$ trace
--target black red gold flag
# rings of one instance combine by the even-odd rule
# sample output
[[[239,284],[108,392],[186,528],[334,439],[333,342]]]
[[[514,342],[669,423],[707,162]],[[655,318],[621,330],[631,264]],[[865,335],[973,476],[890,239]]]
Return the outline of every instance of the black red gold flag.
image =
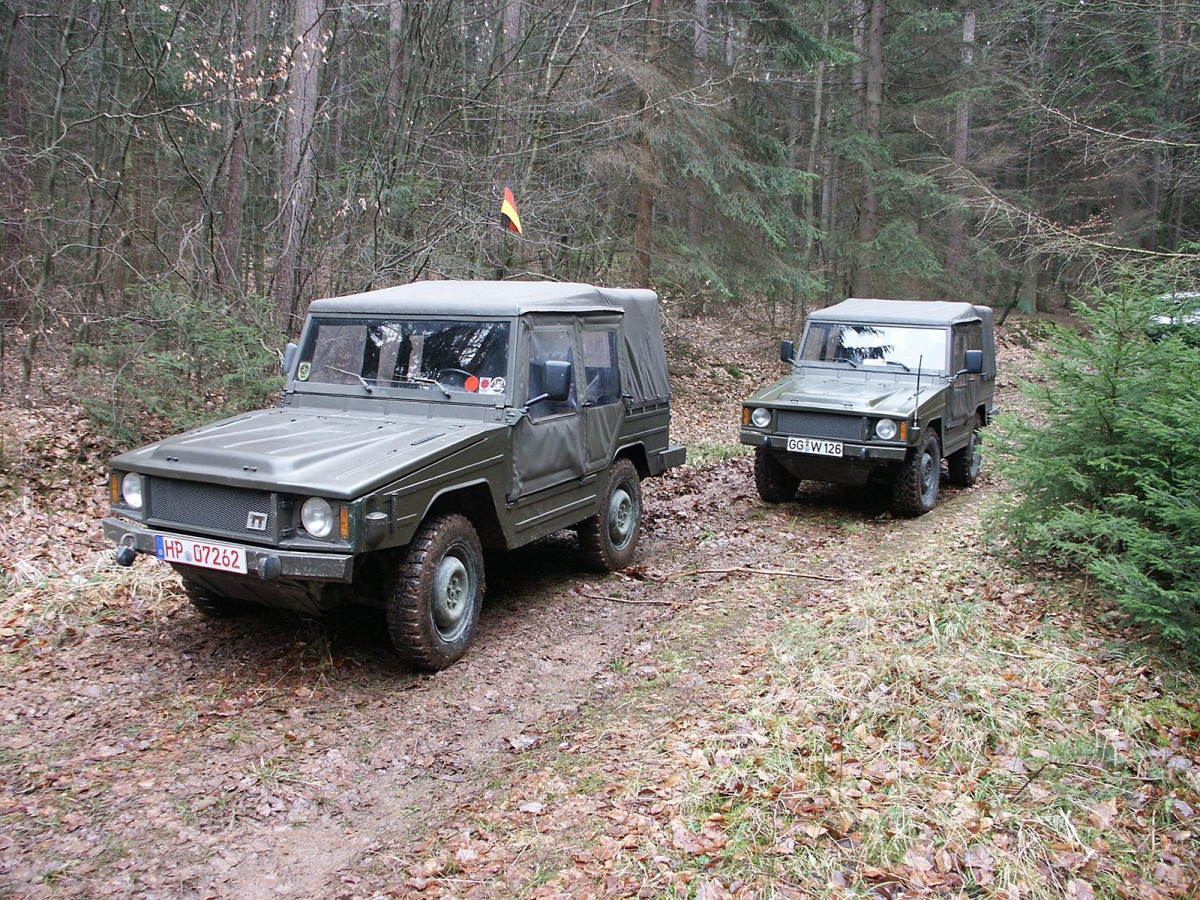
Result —
[[[518,213],[516,209],[514,196],[510,188],[506,186],[504,190],[503,199],[501,210],[502,224],[509,230],[522,234],[522,230]]]

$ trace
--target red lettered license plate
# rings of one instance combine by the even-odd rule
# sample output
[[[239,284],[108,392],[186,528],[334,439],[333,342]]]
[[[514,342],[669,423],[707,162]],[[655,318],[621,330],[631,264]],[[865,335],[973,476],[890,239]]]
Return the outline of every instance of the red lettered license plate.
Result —
[[[156,557],[174,563],[182,563],[217,570],[244,574],[248,572],[244,548],[189,538],[155,534]]]

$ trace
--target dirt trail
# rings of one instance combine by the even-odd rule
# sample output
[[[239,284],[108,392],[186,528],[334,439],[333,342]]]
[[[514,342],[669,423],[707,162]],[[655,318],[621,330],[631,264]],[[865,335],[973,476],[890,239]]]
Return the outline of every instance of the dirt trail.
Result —
[[[134,596],[65,635],[47,652],[23,659],[0,688],[3,757],[10,794],[0,802],[0,892],[16,897],[370,897],[372,859],[419,841],[463,804],[505,784],[523,751],[569,741],[574,718],[583,706],[599,716],[640,701],[623,687],[620,673],[638,664],[657,640],[688,641],[687,629],[668,627],[691,616],[719,618],[722,632],[769,631],[778,598],[760,596],[761,578],[741,573],[680,577],[685,571],[771,565],[854,580],[919,535],[952,519],[974,519],[978,489],[947,493],[939,510],[924,519],[896,522],[872,499],[813,485],[795,503],[769,508],[757,499],[747,457],[677,472],[648,486],[646,533],[632,574],[602,577],[580,573],[571,534],[489,561],[489,593],[476,642],[464,661],[433,677],[413,676],[391,661],[379,615],[364,611],[324,626],[272,614],[224,623],[202,622],[177,595],[142,609]],[[799,595],[831,584],[797,578],[787,591]]]

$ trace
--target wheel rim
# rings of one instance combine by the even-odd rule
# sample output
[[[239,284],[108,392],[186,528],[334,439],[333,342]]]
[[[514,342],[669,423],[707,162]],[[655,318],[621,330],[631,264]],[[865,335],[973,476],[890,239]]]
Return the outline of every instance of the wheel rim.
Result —
[[[920,464],[920,489],[922,498],[926,505],[931,502],[937,485],[938,469],[938,462],[930,452],[922,453]]]
[[[971,436],[970,453],[970,475],[973,480],[978,475],[981,465],[981,456],[977,432],[972,432]]]
[[[626,487],[622,485],[614,490],[610,498],[608,513],[608,530],[610,541],[616,549],[623,549],[629,542],[637,525],[636,506],[633,496]]]
[[[440,638],[450,643],[460,635],[469,623],[473,594],[473,579],[465,563],[457,556],[447,554],[439,563],[434,579],[432,597],[432,609],[434,624]]]

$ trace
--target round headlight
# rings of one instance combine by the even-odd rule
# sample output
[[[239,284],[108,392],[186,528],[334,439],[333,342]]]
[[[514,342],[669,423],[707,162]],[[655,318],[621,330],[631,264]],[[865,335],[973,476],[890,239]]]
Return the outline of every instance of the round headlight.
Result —
[[[898,432],[898,428],[895,422],[889,419],[881,419],[876,423],[875,432],[878,437],[883,440],[892,440],[896,438]]]
[[[753,425],[759,428],[765,428],[769,426],[771,421],[771,414],[769,410],[765,408],[755,408],[751,414],[751,421]]]
[[[127,506],[136,509],[141,509],[143,504],[142,479],[138,473],[128,473],[123,476],[121,483],[121,494]]]
[[[329,503],[321,498],[308,498],[301,507],[301,521],[306,531],[312,536],[318,538],[324,538],[331,533],[334,523],[333,511]]]

